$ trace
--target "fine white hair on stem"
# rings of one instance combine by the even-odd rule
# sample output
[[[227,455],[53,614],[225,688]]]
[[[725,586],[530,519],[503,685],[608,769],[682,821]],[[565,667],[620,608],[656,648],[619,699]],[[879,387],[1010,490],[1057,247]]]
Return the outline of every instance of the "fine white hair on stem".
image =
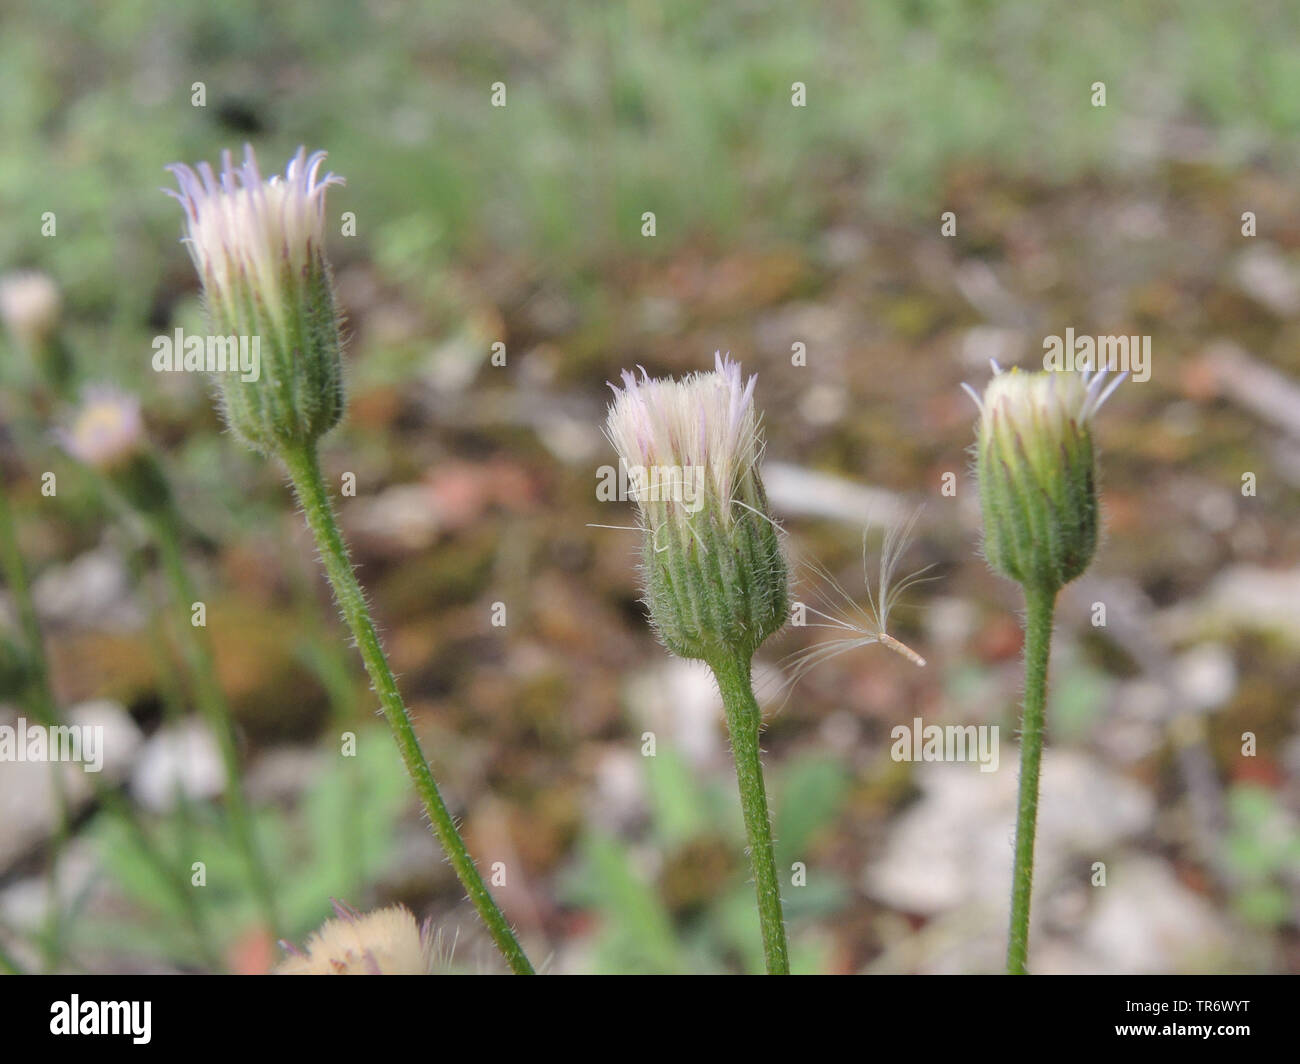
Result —
[[[911,542],[920,513],[918,508],[906,521],[887,527],[881,546],[876,586],[873,590],[868,548],[869,524],[863,534],[863,573],[866,601],[865,607],[816,559],[809,557],[798,560],[797,567],[800,581],[807,586],[816,605],[803,602],[804,613],[811,618],[801,627],[826,629],[837,634],[787,656],[781,663],[786,675],[781,686],[787,690],[786,700],[797,683],[812,669],[842,654],[877,643],[894,651],[920,667],[926,664],[925,659],[887,632],[889,619],[904,593],[918,584],[934,578],[926,575],[933,566],[928,566],[896,579],[899,565]]]

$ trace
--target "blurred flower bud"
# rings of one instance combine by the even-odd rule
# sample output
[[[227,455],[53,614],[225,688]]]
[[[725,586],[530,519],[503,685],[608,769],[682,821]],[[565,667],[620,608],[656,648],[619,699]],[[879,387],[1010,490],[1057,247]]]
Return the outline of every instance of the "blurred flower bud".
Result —
[[[44,380],[59,393],[70,384],[72,373],[71,356],[59,337],[62,303],[60,290],[52,278],[38,271],[23,271],[6,275],[0,282],[0,315],[15,343],[32,361]]]
[[[976,448],[976,466],[983,516],[985,558],[994,569],[1028,587],[1053,593],[1083,573],[1091,562],[1097,546],[1099,514],[1095,453],[1091,430],[1092,417],[1124,377],[1115,378],[1103,392],[1105,374],[1046,371],[1026,374],[1014,369],[1007,373],[996,373],[981,398],[971,392],[980,408]]]
[[[739,365],[718,355],[714,372],[698,372],[679,381],[623,373],[624,389],[614,388],[615,399],[608,412],[607,432],[627,473],[644,532],[643,559],[647,601],[653,622],[668,649],[679,656],[713,662],[740,654],[748,662],[760,644],[785,624],[788,602],[788,577],[778,529],[771,517],[759,470],[763,439],[753,404],[754,377],[743,383]]]
[[[61,313],[61,295],[55,282],[46,274],[34,271],[22,271],[6,275],[0,282],[0,316],[16,342],[26,350],[36,350],[52,336],[58,327]]]
[[[342,340],[329,265],[324,254],[324,203],[327,187],[344,182],[333,174],[317,177],[326,153],[318,151],[309,156],[300,148],[281,176],[262,179],[251,147],[246,147],[243,166],[235,167],[226,151],[219,180],[206,162],[193,169],[180,163],[170,167],[180,191],[166,190],[186,209],[187,244],[203,286],[210,328],[216,335],[259,338],[260,370],[256,380],[244,380],[233,374],[219,374],[223,413],[228,426],[249,445],[267,454],[316,440],[340,421],[344,408],[341,356]]]
[[[433,952],[428,923],[420,928],[411,912],[402,905],[396,905],[363,915],[335,901],[338,918],[327,921],[308,942],[304,953],[282,942],[291,953],[276,969],[276,974],[296,975],[429,975]]]
[[[88,388],[69,428],[56,431],[60,442],[67,452],[83,463],[101,471],[108,471],[125,464],[147,445],[138,397],[108,387]]]
[[[159,513],[171,504],[171,494],[166,479],[153,454],[146,437],[139,398],[106,386],[87,390],[69,425],[55,430],[56,437],[63,448],[74,458],[105,476],[131,505],[145,513]]]

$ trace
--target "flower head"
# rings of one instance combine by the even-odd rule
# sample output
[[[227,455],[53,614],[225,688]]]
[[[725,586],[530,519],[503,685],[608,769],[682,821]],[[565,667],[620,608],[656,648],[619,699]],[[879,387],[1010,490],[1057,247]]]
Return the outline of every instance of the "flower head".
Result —
[[[223,153],[220,177],[204,162],[195,169],[181,163],[167,167],[177,180],[178,190],[163,190],[180,202],[186,214],[186,243],[202,282],[211,329],[217,334],[260,338],[263,371],[257,382],[221,379],[224,411],[228,424],[253,447],[269,452],[316,439],[336,424],[343,413],[340,330],[329,266],[323,252],[325,190],[344,181],[332,173],[319,176],[326,153],[298,150],[283,174],[263,180],[251,147],[246,146],[243,165],[235,166],[228,151]]]
[[[1098,504],[1095,451],[1091,431],[1092,417],[1125,377],[1121,375],[1105,385],[1107,373],[1053,371],[1002,373],[994,362],[995,373],[982,398],[966,387],[981,410],[976,445],[976,465],[984,522],[984,553],[991,566],[1020,583],[1053,592],[1085,572],[1095,552],[1098,533]]]
[[[246,295],[241,286],[252,285],[264,298],[272,314],[282,310],[286,293],[279,291],[284,281],[310,268],[323,246],[325,192],[330,185],[345,183],[333,173],[317,178],[326,153],[318,150],[308,157],[302,147],[287,165],[283,179],[276,174],[263,181],[251,146],[246,146],[243,165],[235,167],[229,151],[223,152],[220,179],[207,162],[198,163],[197,171],[182,163],[166,167],[176,178],[180,190],[163,190],[183,205],[189,230],[185,240],[210,300],[236,305]]]
[[[429,923],[419,926],[411,912],[401,904],[363,914],[337,901],[333,904],[338,918],[327,921],[308,941],[305,953],[283,942],[290,955],[276,969],[276,974],[297,975],[429,975],[434,949]]]
[[[784,623],[788,597],[788,577],[777,528],[769,513],[758,465],[764,444],[753,402],[755,377],[743,381],[739,365],[718,353],[714,372],[698,372],[679,381],[623,372],[623,389],[612,386],[615,398],[608,411],[606,432],[626,468],[643,529],[647,600],[658,631],[670,649],[681,656],[711,660],[724,650],[750,654]]]
[[[688,524],[706,497],[727,505],[747,486],[746,479],[756,468],[762,443],[753,404],[754,376],[743,382],[739,365],[717,353],[714,372],[696,372],[679,381],[671,378],[651,379],[643,368],[640,381],[632,371],[622,371],[623,390],[611,385],[616,399],[608,411],[607,434],[628,470],[635,502],[648,528],[658,528],[666,519]],[[728,526],[735,516],[730,505],[720,506],[719,519]]]

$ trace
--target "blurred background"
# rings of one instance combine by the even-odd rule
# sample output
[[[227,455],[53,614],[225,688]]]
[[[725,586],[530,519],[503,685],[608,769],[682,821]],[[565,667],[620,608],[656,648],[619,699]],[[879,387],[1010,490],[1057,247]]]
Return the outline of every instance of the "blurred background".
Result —
[[[790,5],[435,3],[113,3],[4,4],[0,51],[0,269],[10,282],[1,370],[4,483],[60,719],[105,727],[105,766],[94,786],[78,767],[0,762],[0,965],[17,971],[265,971],[331,913],[331,897],[363,910],[398,900],[442,930],[457,971],[502,969],[424,823],[279,470],[224,435],[205,380],[150,370],[154,336],[206,330],[165,167],[253,144],[267,173],[304,143],[348,181],[328,195],[328,247],[349,329],[349,417],[323,446],[328,479],[357,478],[340,514],[427,753],[475,856],[534,959],[556,973],[760,971],[761,948],[723,719],[709,674],[657,646],[637,597],[637,537],[629,504],[596,500],[608,380],[637,363],[656,376],[710,368],[718,348],[758,375],[770,496],[798,557],[814,558],[864,602],[862,537],[923,507],[903,568],[935,567],[891,618],[891,630],[930,660],[924,670],[875,646],[839,656],[789,688],[789,656],[816,644],[816,630],[787,629],[759,654],[779,865],[804,864],[807,884],[785,890],[794,965],[809,973],[998,971],[1004,949],[1017,765],[1020,591],[985,569],[967,450],[988,361],[1039,367],[1046,335],[1150,335],[1151,379],[1122,386],[1098,418],[1107,536],[1090,572],[1061,596],[1052,665],[1031,967],[1042,972],[1300,971],[1300,355],[1299,10],[1281,1],[1073,5],[1066,0]],[[182,558],[197,590],[280,914],[268,927],[231,841],[218,744],[196,709],[187,632],[156,543],[52,435],[95,384],[134,395],[184,516]],[[890,728],[913,721],[1001,726],[999,769],[891,760]],[[39,271],[58,287],[59,389],[24,330],[19,271]],[[3,601],[6,723],[33,713],[22,604],[9,579]],[[172,892],[150,853],[207,885]]]

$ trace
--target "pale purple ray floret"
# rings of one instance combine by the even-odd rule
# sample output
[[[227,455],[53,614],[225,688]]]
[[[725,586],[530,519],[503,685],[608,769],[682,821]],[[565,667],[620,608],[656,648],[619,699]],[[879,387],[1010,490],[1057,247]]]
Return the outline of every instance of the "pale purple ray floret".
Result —
[[[610,383],[614,398],[608,412],[606,433],[629,472],[658,470],[675,479],[700,476],[708,497],[718,504],[721,521],[730,522],[730,503],[737,500],[737,487],[755,468],[761,449],[761,436],[753,400],[756,376],[743,380],[740,365],[718,351],[713,372],[701,371],[677,380],[670,378],[651,379],[644,367],[637,367],[640,372],[622,371],[622,388]],[[670,504],[647,523],[655,527],[665,515],[688,522],[692,511]],[[645,498],[636,498],[645,518]]]
[[[345,185],[344,179],[332,173],[319,174],[327,153],[299,148],[281,174],[263,180],[252,147],[246,144],[243,163],[236,167],[229,151],[223,151],[220,176],[204,161],[193,167],[179,162],[166,168],[176,179],[178,188],[162,190],[180,203],[186,214],[185,242],[212,300],[223,301],[234,296],[229,287],[238,277],[249,277],[266,294],[275,291],[283,267],[298,271],[322,251],[325,191],[332,185]]]

